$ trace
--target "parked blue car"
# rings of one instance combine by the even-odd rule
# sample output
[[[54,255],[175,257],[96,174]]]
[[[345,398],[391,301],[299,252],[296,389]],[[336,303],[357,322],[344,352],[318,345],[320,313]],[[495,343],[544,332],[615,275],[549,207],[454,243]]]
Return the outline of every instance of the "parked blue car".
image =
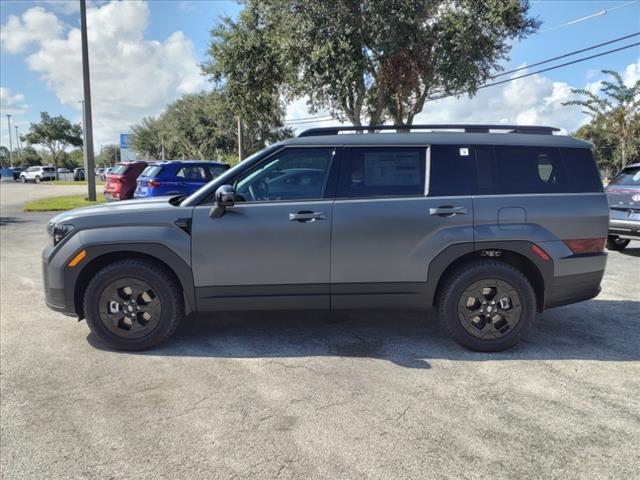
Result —
[[[151,164],[138,176],[136,189],[134,193],[134,198],[142,198],[186,194],[190,194],[229,169],[229,165],[220,162],[206,161],[168,161]]]

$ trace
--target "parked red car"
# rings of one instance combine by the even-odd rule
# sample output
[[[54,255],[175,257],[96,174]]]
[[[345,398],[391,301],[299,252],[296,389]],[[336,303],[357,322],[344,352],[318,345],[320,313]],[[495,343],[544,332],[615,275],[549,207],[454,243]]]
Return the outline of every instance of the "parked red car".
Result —
[[[148,162],[144,161],[136,161],[134,162],[126,162],[116,163],[111,172],[107,177],[107,182],[105,186],[104,193],[105,198],[109,201],[131,199],[136,188],[136,180],[143,170],[148,166]]]

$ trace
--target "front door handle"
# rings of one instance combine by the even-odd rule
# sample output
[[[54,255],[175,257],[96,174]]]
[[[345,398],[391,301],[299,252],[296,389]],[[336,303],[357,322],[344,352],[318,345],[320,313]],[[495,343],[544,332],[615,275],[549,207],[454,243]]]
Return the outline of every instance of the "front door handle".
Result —
[[[462,215],[467,214],[467,209],[464,207],[460,207],[445,205],[446,206],[441,206],[434,208],[429,208],[429,214],[433,216],[449,217],[457,215]]]
[[[322,212],[304,211],[300,211],[296,213],[289,213],[289,221],[308,222],[312,222],[316,220],[322,220],[326,219],[326,214]]]

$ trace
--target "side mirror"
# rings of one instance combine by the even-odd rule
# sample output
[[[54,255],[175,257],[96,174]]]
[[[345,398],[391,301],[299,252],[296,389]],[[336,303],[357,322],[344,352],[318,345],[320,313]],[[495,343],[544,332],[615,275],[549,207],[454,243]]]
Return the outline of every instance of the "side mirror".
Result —
[[[212,218],[220,218],[225,212],[227,207],[232,207],[235,203],[235,188],[231,185],[221,185],[216,191],[214,196],[215,198],[215,204],[211,209],[209,215]]]

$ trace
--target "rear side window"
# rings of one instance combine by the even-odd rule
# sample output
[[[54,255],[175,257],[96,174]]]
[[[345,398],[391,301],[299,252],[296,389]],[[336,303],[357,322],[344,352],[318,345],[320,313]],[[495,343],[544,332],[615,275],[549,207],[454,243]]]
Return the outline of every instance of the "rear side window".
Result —
[[[149,166],[144,169],[144,170],[141,175],[141,176],[150,177],[155,177],[159,175],[162,169],[162,167],[156,166]]]
[[[187,180],[193,180],[198,181],[206,179],[205,169],[201,166],[186,166],[180,168],[175,176],[183,178]]]
[[[472,195],[475,190],[475,165],[474,158],[476,149],[468,146],[436,145],[432,145],[430,152],[429,188],[428,192],[429,196],[457,196]]]
[[[495,146],[495,163],[489,160],[489,164],[493,163],[493,168],[489,166],[490,172],[483,172],[484,182],[480,185],[479,193],[490,194],[524,194],[547,193],[560,193],[570,191],[568,181],[567,174],[560,156],[558,149],[541,147],[507,146]],[[483,168],[479,164],[478,169]]]
[[[228,169],[226,166],[222,165],[219,166],[215,165],[209,165],[207,167],[212,178],[216,178],[217,177],[223,173]]]
[[[380,147],[382,148],[350,148],[346,150],[346,155],[341,164],[341,168],[336,197],[341,198],[355,198],[397,196],[419,196],[424,194],[426,148]]]
[[[640,186],[640,167],[632,167],[625,169],[617,176],[610,182],[610,185],[633,186]]]
[[[128,170],[129,166],[120,164],[113,167],[111,174],[123,174]]]

